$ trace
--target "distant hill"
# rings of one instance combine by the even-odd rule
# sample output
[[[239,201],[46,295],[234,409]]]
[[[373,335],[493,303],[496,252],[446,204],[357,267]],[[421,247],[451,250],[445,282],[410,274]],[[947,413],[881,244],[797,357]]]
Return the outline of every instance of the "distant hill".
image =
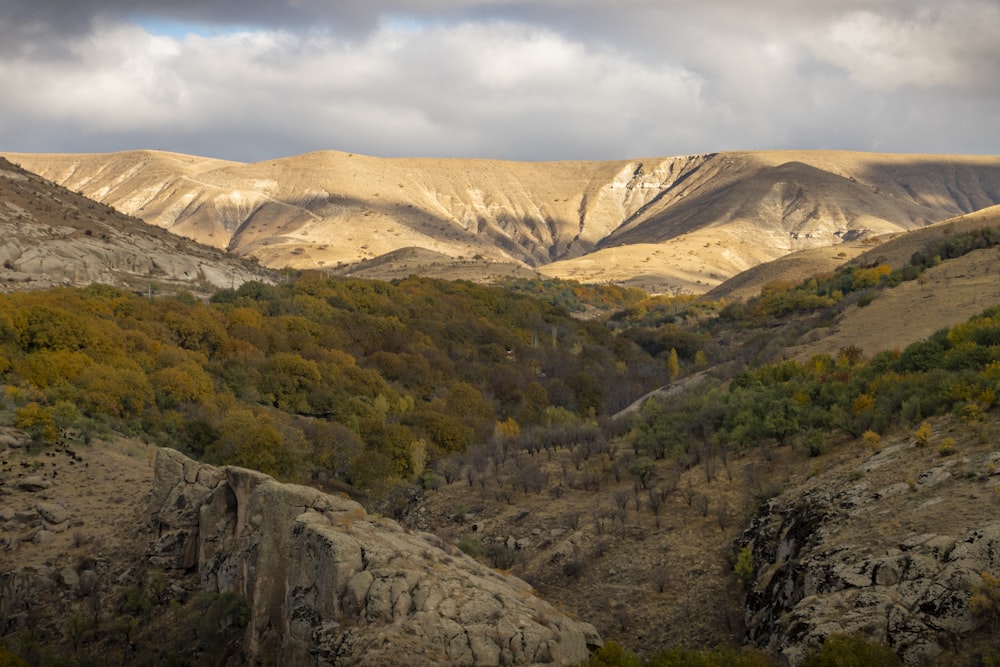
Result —
[[[911,230],[1000,203],[1000,157],[894,155],[835,152],[740,152],[616,161],[527,163],[452,159],[385,159],[328,151],[251,164],[151,151],[135,151],[109,154],[9,154],[10,159],[62,185],[183,236],[260,261],[264,266],[353,272],[357,265],[409,247],[438,254],[411,258],[404,269],[412,273],[438,275],[445,255],[470,277],[506,274],[514,267],[586,282],[616,282],[656,292],[703,292],[752,267],[798,251]],[[400,263],[391,261],[362,268],[370,278],[399,275]]]
[[[0,158],[0,264],[0,291],[45,288],[64,285],[111,284],[144,292],[162,287],[199,291],[240,285],[249,280],[269,280],[266,270],[224,252],[172,234],[59,186]]]

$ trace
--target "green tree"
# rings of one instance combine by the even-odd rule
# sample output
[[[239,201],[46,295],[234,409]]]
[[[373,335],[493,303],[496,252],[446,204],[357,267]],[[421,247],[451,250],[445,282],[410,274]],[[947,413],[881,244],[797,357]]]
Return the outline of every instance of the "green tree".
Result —
[[[63,625],[64,633],[73,645],[74,652],[77,651],[84,635],[90,627],[90,622],[82,615],[78,611],[74,611],[66,620]]]
[[[748,546],[744,546],[738,553],[733,569],[736,578],[741,590],[744,594],[749,592],[753,585],[755,575],[754,556],[752,549]]]
[[[288,447],[275,421],[262,410],[235,409],[227,413],[220,426],[218,439],[207,448],[205,454],[210,461],[226,465],[234,465],[254,469],[283,479],[292,480],[299,479],[300,453],[295,447]]]

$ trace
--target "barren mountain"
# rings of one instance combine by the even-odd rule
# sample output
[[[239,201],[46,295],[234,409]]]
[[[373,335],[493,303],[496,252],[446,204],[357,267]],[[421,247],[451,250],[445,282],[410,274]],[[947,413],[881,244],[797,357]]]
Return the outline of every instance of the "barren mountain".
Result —
[[[164,286],[181,286],[185,289],[214,288],[241,284],[252,279],[267,280],[265,270],[218,250],[174,235],[56,185],[0,158],[0,259],[4,269],[0,274],[0,290],[33,289],[62,285],[112,284],[147,291],[154,283]]]
[[[521,163],[484,160],[384,159],[328,151],[251,164],[150,151],[77,155],[10,154],[9,158],[56,182],[170,231],[245,256],[253,256],[269,267],[319,268],[350,272],[355,264],[411,247],[438,254],[367,266],[365,275],[377,278],[379,265],[391,272],[426,273],[443,255],[479,276],[510,273],[516,267],[583,281],[613,281],[641,287],[653,292],[703,292],[746,269],[802,249],[834,246],[852,240],[913,229],[1000,203],[1000,157],[888,155],[835,152],[741,152],[624,161]]]

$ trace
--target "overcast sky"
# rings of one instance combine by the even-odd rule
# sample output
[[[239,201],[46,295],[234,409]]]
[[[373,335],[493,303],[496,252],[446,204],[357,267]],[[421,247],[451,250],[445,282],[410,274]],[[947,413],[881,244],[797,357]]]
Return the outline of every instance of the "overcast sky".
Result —
[[[523,160],[616,159],[747,149],[843,149],[868,151],[1000,154],[1000,0],[334,0],[1,0],[0,15],[0,151],[91,152],[154,148],[250,162],[328,148],[379,156],[476,157]]]

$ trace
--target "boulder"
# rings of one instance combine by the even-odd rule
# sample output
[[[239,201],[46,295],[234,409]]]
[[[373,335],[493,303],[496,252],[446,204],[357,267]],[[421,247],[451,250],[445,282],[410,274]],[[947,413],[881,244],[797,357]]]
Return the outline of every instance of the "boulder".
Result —
[[[419,665],[434,664],[491,665],[547,664],[568,665],[583,663],[601,640],[593,626],[570,619],[534,594],[532,587],[519,579],[496,571],[443,544],[434,536],[407,531],[394,522],[368,515],[362,506],[344,497],[328,495],[307,487],[279,483],[264,474],[233,467],[215,468],[192,462],[173,450],[157,451],[150,517],[159,536],[149,559],[159,567],[196,568],[206,589],[237,592],[249,599],[252,610],[243,646],[248,662],[274,661],[285,664]]]
[[[51,502],[42,502],[37,505],[36,509],[39,515],[47,522],[51,524],[61,524],[68,520],[69,516],[69,512],[66,508],[59,504]]]

